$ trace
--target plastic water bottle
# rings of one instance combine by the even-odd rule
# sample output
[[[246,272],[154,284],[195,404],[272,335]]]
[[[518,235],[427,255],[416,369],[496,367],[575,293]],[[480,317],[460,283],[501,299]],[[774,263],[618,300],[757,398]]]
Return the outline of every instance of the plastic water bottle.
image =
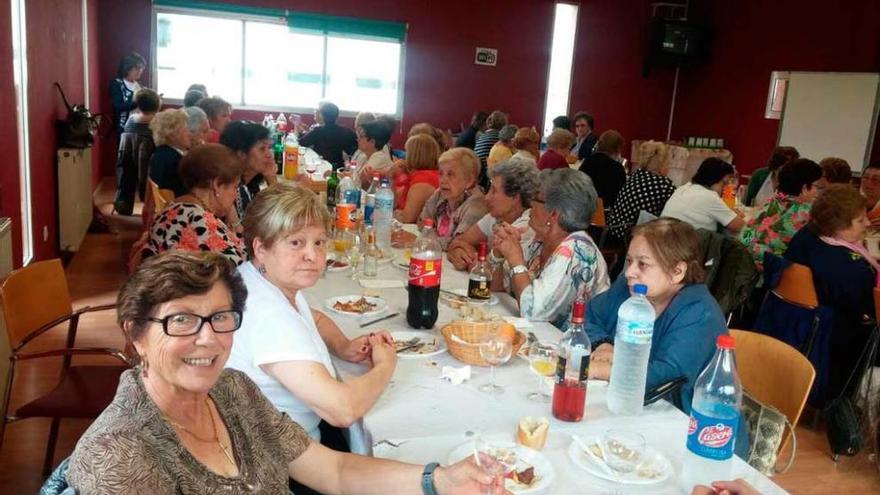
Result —
[[[366,193],[364,208],[364,219],[365,223],[372,223],[373,214],[375,207],[376,193],[379,188],[379,177],[373,177],[372,181],[369,188]]]
[[[739,423],[742,398],[742,388],[737,374],[734,353],[734,338],[728,335],[720,335],[717,340],[717,349],[713,358],[697,379],[694,390],[682,476],[682,487],[689,491],[697,484],[709,485],[713,481],[730,479],[732,460]]]
[[[375,209],[373,215],[373,222],[376,232],[376,243],[378,248],[386,252],[390,252],[391,244],[391,234],[394,206],[394,193],[390,186],[388,177],[382,177],[380,188],[376,191],[375,202]]]
[[[627,415],[636,415],[642,413],[646,386],[647,370],[651,347],[654,322],[656,318],[655,310],[646,297],[647,287],[642,284],[636,284],[633,289],[635,293],[621,305],[618,311],[618,318],[614,343],[613,357],[610,381],[607,397],[607,404],[610,411],[616,414]]]

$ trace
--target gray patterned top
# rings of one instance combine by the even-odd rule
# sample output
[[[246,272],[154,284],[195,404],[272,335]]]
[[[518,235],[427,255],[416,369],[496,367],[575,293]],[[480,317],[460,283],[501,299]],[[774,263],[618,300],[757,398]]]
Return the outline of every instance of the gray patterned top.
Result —
[[[224,369],[210,394],[228,430],[240,475],[232,479],[214,473],[191,455],[145,390],[139,370],[128,370],[122,374],[116,397],[80,439],[71,458],[67,481],[82,494],[236,494],[251,493],[288,494],[288,464],[304,452],[311,441],[306,432],[286,415],[277,411],[247,376],[236,370]]]

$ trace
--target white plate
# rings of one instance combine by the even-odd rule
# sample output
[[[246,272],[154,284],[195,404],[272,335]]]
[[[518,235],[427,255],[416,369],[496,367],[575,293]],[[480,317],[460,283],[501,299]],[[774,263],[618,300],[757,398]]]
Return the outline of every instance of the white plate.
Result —
[[[397,354],[398,358],[403,359],[411,359],[428,357],[437,355],[447,351],[447,347],[442,336],[439,336],[433,333],[422,331],[397,331],[390,333],[395,341],[408,341],[414,338],[418,337],[421,342],[426,342],[431,349],[424,349],[417,352],[404,351]],[[431,346],[430,344],[435,341],[437,345]]]
[[[568,456],[578,467],[599,478],[622,484],[637,485],[651,485],[665,482],[673,473],[673,466],[666,456],[650,446],[646,447],[646,457],[651,460],[652,469],[659,471],[660,475],[655,478],[644,478],[634,472],[621,476],[614,476],[607,473],[596,463],[600,462],[595,460],[579,446],[576,442],[572,441],[568,449]],[[580,437],[585,445],[599,444],[600,439],[596,437]]]
[[[506,489],[516,494],[527,494],[550,493],[548,489],[554,484],[556,475],[554,468],[544,454],[535,450],[524,447],[513,442],[497,442],[497,446],[511,448],[516,452],[518,461],[517,470],[525,469],[527,464],[534,467],[536,476],[539,477],[531,487],[524,487],[509,479],[505,480]],[[453,464],[474,455],[475,441],[469,441],[459,446],[450,453],[447,460],[448,464]]]
[[[467,298],[467,289],[460,288],[449,291],[454,293],[467,299],[469,304],[475,304],[480,305],[484,304],[491,305],[496,305],[499,301],[498,297],[494,294],[491,295],[489,300],[485,303],[481,302],[476,302],[471,300]],[[441,292],[440,297],[449,300],[454,299],[447,294]]]
[[[337,267],[333,267],[329,265],[326,265],[326,271],[330,272],[334,272],[343,271],[348,269],[352,266],[346,261],[342,261],[347,264],[345,266]],[[328,258],[328,262],[331,259],[331,258]]]
[[[348,316],[371,316],[378,315],[387,309],[387,303],[383,298],[358,295],[348,295],[344,296],[329,297],[325,302],[326,308],[336,313]],[[351,302],[356,301],[361,298],[362,296],[369,302],[377,306],[374,310],[363,313],[348,312],[339,310],[333,307],[337,301],[346,302]]]

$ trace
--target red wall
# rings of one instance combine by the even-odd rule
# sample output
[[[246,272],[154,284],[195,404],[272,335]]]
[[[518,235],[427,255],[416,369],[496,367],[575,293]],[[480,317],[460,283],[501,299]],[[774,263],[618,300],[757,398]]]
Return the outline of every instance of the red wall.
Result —
[[[0,215],[13,218],[13,249],[16,265],[20,264],[21,254],[20,211],[18,138],[16,119],[16,100],[13,80],[11,25],[11,6],[9,1],[0,2],[0,33],[7,33],[0,37],[0,108],[6,109],[6,116],[0,120],[0,156]]]
[[[839,6],[824,2],[791,0],[780,0],[773,2],[699,2],[694,13],[708,17],[717,30],[711,63],[694,71],[682,71],[679,88],[673,133],[674,139],[690,135],[724,137],[739,169],[748,172],[764,164],[776,142],[779,121],[763,118],[771,70],[880,72],[880,3],[875,1],[861,2],[845,2]],[[880,158],[880,134],[873,148],[875,160]],[[817,161],[824,157],[808,157]]]

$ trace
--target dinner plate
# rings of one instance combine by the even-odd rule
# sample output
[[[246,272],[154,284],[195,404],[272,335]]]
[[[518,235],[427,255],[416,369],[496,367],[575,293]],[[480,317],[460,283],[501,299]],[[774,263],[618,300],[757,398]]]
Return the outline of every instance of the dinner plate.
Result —
[[[601,461],[595,459],[582,449],[577,442],[572,441],[568,449],[568,456],[578,467],[599,478],[617,483],[633,485],[651,485],[661,483],[667,480],[674,472],[673,466],[666,456],[649,445],[646,449],[645,455],[648,460],[647,467],[644,463],[640,468],[633,472],[618,476],[607,473],[597,464]],[[599,445],[601,440],[593,436],[580,438],[586,446]],[[657,477],[646,477],[642,474],[649,470],[657,472]]]
[[[343,271],[348,269],[352,266],[346,261],[341,261],[346,264],[344,265],[346,266],[337,266],[339,267],[334,266],[326,265],[326,271],[330,272],[334,272]],[[328,261],[332,259],[336,260],[334,259],[336,258],[328,258]]]
[[[398,358],[405,359],[411,359],[428,357],[437,355],[447,351],[445,341],[442,337],[432,333],[421,331],[397,331],[390,333],[396,342],[404,342],[409,341],[414,338],[419,338],[421,343],[425,341],[426,345],[420,349],[415,351],[404,351],[397,354]]]
[[[556,475],[554,468],[545,455],[538,451],[520,445],[513,442],[494,442],[498,446],[512,449],[516,452],[518,460],[517,470],[523,470],[529,465],[534,467],[537,480],[529,488],[510,479],[505,479],[505,488],[515,494],[529,494],[550,493],[548,489],[554,484]],[[453,464],[474,455],[475,441],[469,441],[454,449],[448,456],[448,464]]]
[[[348,316],[369,316],[378,315],[387,309],[387,303],[383,298],[359,295],[347,295],[345,296],[337,296],[328,298],[325,302],[326,308],[336,313]],[[376,305],[375,309],[363,313],[343,311],[334,307],[335,302],[353,302],[358,300],[363,297],[370,303]]]
[[[487,302],[478,302],[471,300],[467,297],[467,289],[459,288],[461,289],[454,289],[450,291],[459,296],[463,297],[463,300],[457,302],[473,304],[481,304],[496,305],[499,301],[498,297],[494,294],[492,294]],[[454,296],[441,292],[440,297],[447,301],[451,300],[455,300]]]

